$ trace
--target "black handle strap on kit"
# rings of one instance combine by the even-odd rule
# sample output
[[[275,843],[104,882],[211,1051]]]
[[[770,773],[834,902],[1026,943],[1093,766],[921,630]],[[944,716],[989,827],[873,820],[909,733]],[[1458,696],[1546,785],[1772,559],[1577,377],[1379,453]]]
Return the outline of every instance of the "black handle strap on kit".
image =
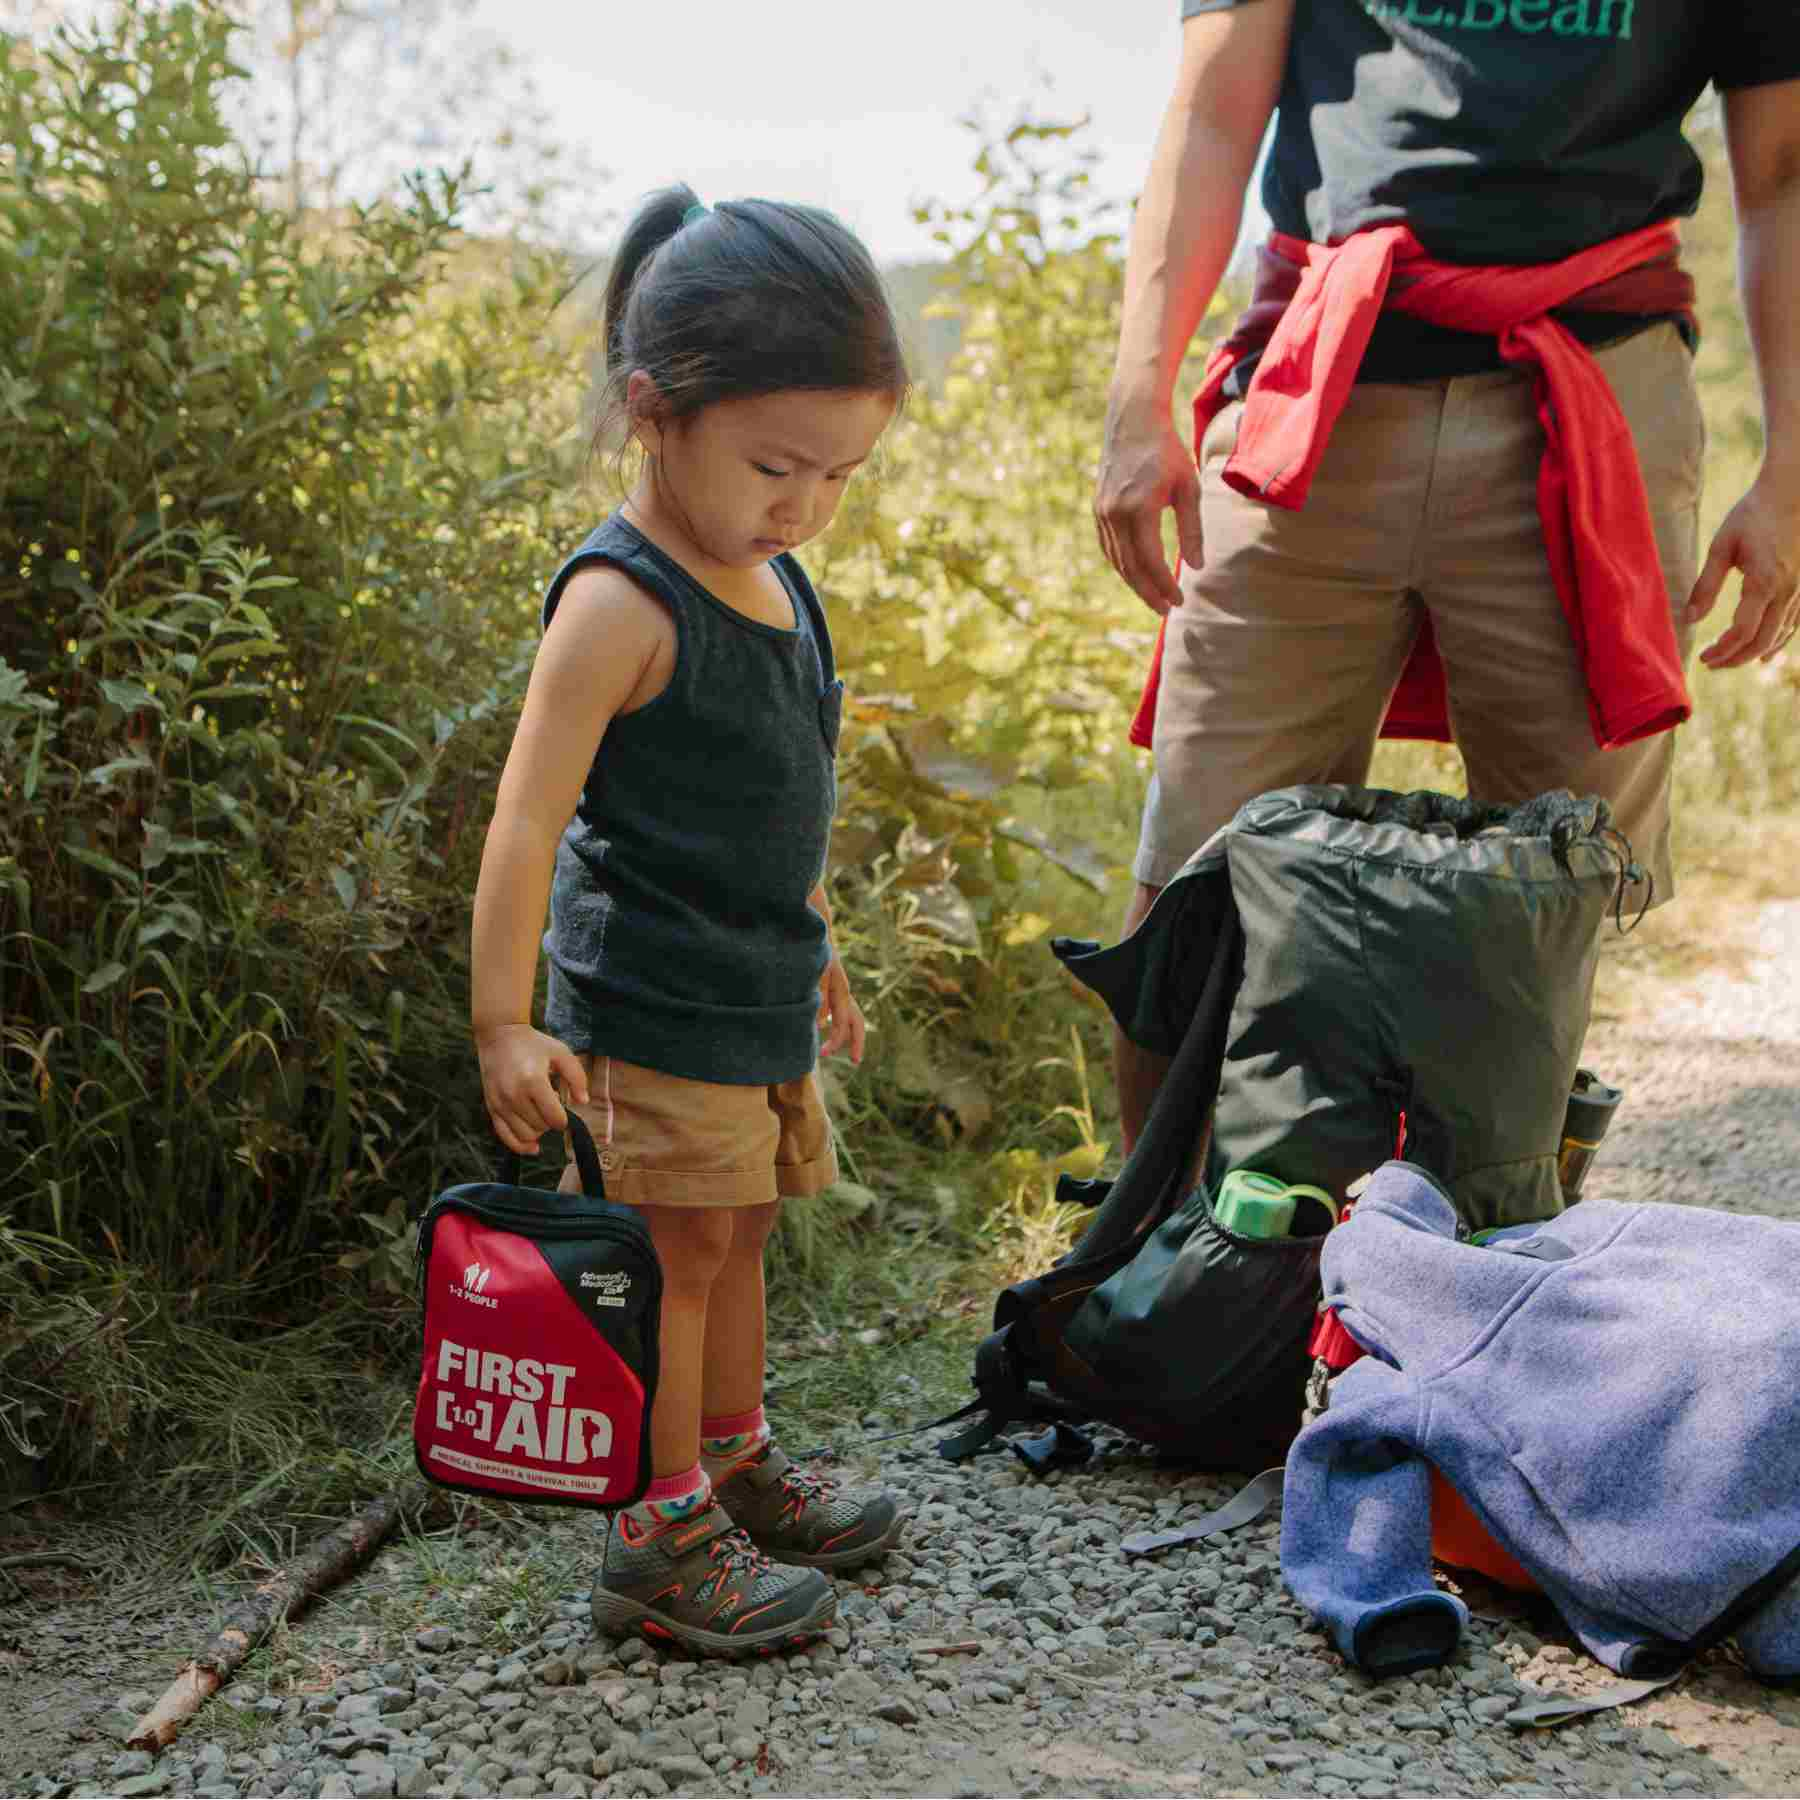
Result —
[[[572,1107],[565,1106],[566,1119],[565,1134],[574,1156],[585,1196],[594,1199],[605,1199],[605,1185],[598,1152],[589,1129]],[[498,1153],[496,1163],[496,1180],[501,1186],[521,1186],[522,1160],[518,1153],[502,1146]]]

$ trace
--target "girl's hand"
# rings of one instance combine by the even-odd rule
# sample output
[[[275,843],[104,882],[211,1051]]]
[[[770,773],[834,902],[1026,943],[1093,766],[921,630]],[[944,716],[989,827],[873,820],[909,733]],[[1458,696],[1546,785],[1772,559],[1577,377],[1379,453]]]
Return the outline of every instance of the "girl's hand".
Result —
[[[847,974],[841,959],[834,955],[820,983],[821,1002],[817,1022],[822,1036],[820,1057],[835,1055],[847,1049],[853,1064],[861,1065],[867,1033],[865,1017],[851,994]]]
[[[566,1090],[578,1104],[586,1104],[589,1098],[586,1076],[580,1058],[567,1045],[523,1022],[486,1028],[476,1033],[485,1102],[497,1136],[515,1154],[535,1153],[542,1131],[564,1129],[568,1116],[551,1083],[551,1075],[560,1076]]]

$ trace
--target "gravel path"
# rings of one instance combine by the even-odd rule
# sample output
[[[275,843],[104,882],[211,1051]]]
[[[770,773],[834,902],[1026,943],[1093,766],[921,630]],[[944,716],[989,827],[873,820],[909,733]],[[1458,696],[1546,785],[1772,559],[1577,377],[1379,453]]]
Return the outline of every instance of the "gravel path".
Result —
[[[879,1473],[907,1496],[912,1522],[901,1549],[842,1587],[839,1628],[809,1653],[749,1666],[700,1665],[592,1634],[578,1578],[592,1523],[559,1516],[527,1528],[567,1553],[555,1624],[502,1655],[484,1653],[470,1612],[394,1635],[391,1613],[358,1611],[418,1550],[387,1550],[367,1575],[288,1634],[285,1668],[311,1674],[273,1692],[235,1683],[159,1762],[118,1747],[129,1721],[203,1634],[190,1614],[121,1633],[102,1601],[45,1615],[0,1610],[0,1664],[15,1695],[0,1726],[0,1792],[246,1796],[805,1794],[1792,1794],[1800,1791],[1800,1698],[1757,1686],[1722,1652],[1653,1700],[1550,1732],[1518,1733],[1500,1720],[1526,1687],[1576,1692],[1613,1681],[1546,1615],[1482,1585],[1464,1588],[1476,1621],[1454,1666],[1377,1687],[1341,1664],[1281,1588],[1275,1522],[1145,1562],[1127,1563],[1116,1548],[1123,1532],[1219,1503],[1237,1484],[1163,1469],[1133,1446],[1105,1438],[1092,1466],[1037,1482],[1002,1454],[954,1470],[918,1446],[888,1450]],[[1589,1186],[1596,1197],[1693,1203],[1800,1216],[1800,902],[1775,902],[1736,917],[1648,927],[1608,952],[1587,1060],[1628,1094]],[[1695,975],[1668,972],[1703,923],[1711,961]],[[497,1559],[523,1527],[474,1548]]]

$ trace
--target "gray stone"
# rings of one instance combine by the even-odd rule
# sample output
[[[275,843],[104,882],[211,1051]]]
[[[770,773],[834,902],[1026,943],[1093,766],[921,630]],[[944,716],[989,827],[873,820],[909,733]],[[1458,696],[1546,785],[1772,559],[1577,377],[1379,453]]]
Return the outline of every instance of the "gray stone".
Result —
[[[155,1770],[126,1778],[112,1785],[111,1792],[128,1800],[132,1797],[162,1794],[168,1791],[171,1785],[171,1773],[166,1770]]]
[[[334,1771],[321,1778],[317,1792],[318,1800],[356,1800],[355,1791],[347,1778],[340,1773]]]
[[[676,1755],[658,1758],[655,1767],[674,1790],[679,1791],[691,1787],[695,1782],[704,1783],[710,1779],[711,1771],[706,1763],[697,1757]]]
[[[422,1652],[433,1653],[454,1649],[458,1640],[454,1630],[445,1625],[432,1625],[420,1629],[415,1636],[415,1646]]]
[[[753,1692],[745,1695],[734,1710],[731,1719],[731,1731],[747,1735],[759,1733],[767,1729],[770,1719],[770,1709],[767,1699],[761,1694]]]
[[[670,1793],[670,1788],[661,1773],[654,1769],[641,1767],[633,1767],[625,1769],[619,1778],[624,1791],[650,1796],[655,1800]]]
[[[418,1758],[398,1757],[394,1761],[395,1779],[395,1793],[398,1800],[419,1800],[436,1785],[429,1766]]]
[[[865,1709],[872,1707],[882,1698],[883,1689],[873,1678],[858,1668],[840,1672],[833,1680],[833,1699],[845,1705]]]
[[[875,1716],[894,1724],[906,1726],[918,1723],[920,1715],[912,1702],[903,1695],[893,1694],[880,1701],[873,1709]]]
[[[495,1676],[490,1672],[474,1668],[464,1672],[453,1685],[456,1691],[474,1698],[486,1695],[495,1685]]]
[[[1353,1783],[1390,1781],[1393,1773],[1387,1766],[1351,1756],[1335,1756],[1314,1764],[1314,1776]]]
[[[512,1661],[504,1665],[495,1673],[494,1684],[501,1689],[514,1691],[528,1684],[531,1674],[524,1662]]]
[[[397,1772],[393,1763],[386,1758],[365,1752],[351,1759],[344,1767],[353,1793],[360,1800],[391,1800],[396,1793]]]
[[[110,1775],[116,1779],[150,1773],[155,1768],[155,1759],[149,1752],[142,1750],[126,1750],[111,1764]]]

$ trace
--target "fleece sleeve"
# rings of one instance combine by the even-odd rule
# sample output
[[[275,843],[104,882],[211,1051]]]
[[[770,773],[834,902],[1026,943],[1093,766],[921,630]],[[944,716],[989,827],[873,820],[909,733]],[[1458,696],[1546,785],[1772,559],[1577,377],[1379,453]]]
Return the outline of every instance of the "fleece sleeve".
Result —
[[[1368,1357],[1338,1379],[1329,1411],[1302,1432],[1290,1451],[1285,1481],[1281,1555],[1284,1578],[1297,1599],[1329,1632],[1342,1655],[1373,1676],[1397,1675],[1440,1664],[1454,1654],[1468,1616],[1462,1601],[1437,1589],[1432,1577],[1429,1468],[1416,1452],[1420,1398],[1405,1374]]]

